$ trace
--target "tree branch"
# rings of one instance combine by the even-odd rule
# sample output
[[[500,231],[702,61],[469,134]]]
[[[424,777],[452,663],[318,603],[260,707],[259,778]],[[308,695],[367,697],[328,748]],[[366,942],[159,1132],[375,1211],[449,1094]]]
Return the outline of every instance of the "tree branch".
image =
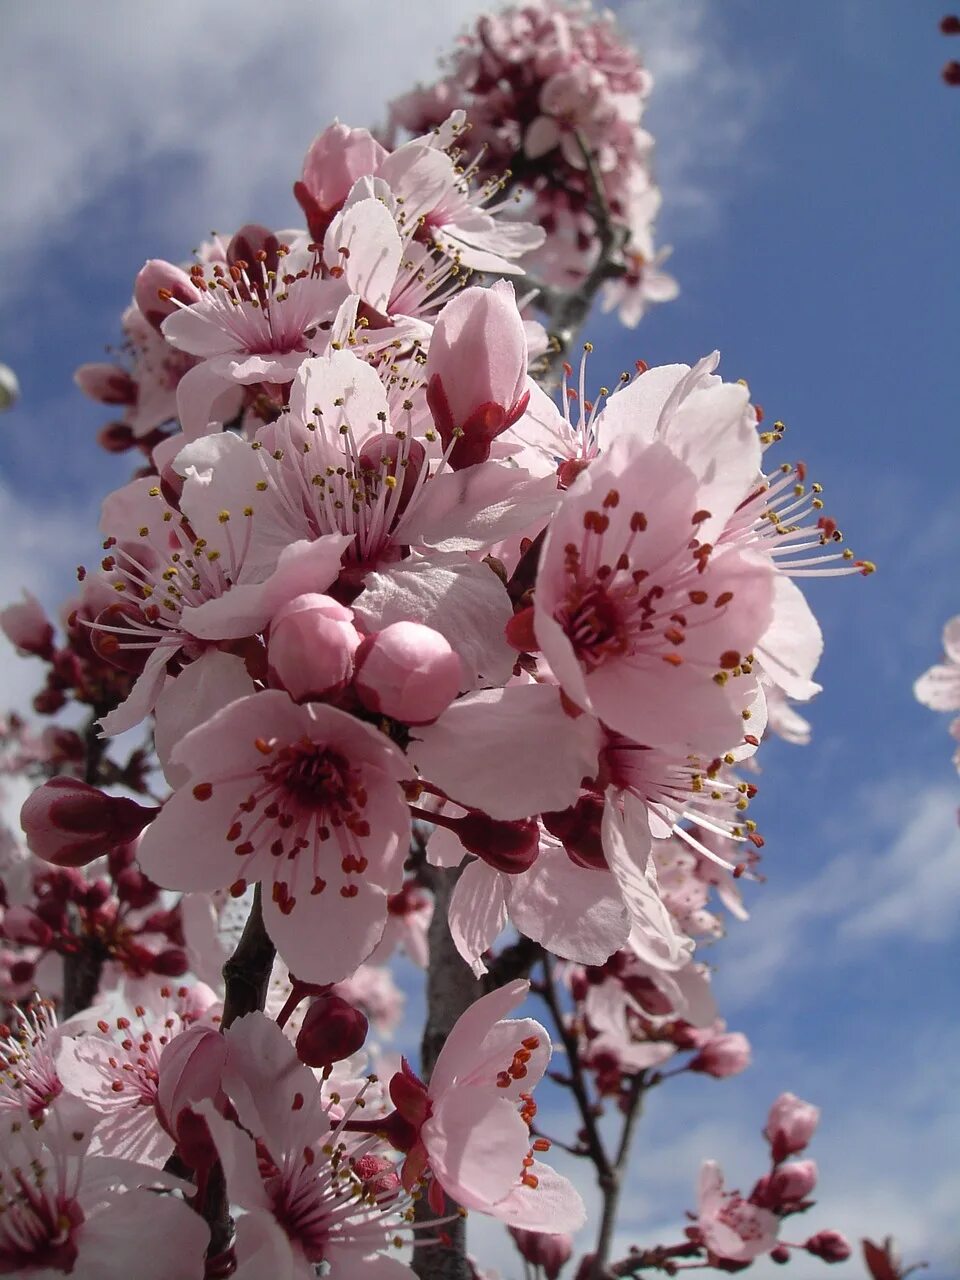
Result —
[[[241,937],[233,954],[222,967],[225,986],[224,1007],[220,1031],[225,1031],[237,1019],[247,1014],[264,1008],[276,951],[273,943],[267,934],[263,922],[261,902],[261,884],[256,884],[253,903]]]

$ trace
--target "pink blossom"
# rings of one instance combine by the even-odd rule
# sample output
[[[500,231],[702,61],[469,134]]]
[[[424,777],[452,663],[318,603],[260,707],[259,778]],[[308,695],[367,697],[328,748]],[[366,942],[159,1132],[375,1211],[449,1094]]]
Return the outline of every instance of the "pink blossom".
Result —
[[[756,699],[757,685],[747,658],[768,627],[773,609],[774,573],[764,562],[735,550],[721,551],[700,536],[701,526],[740,500],[750,477],[744,476],[741,491],[730,476],[726,495],[713,480],[704,488],[691,468],[662,443],[636,444],[625,438],[589,466],[564,499],[545,539],[536,588],[534,625],[538,642],[568,697],[618,731],[650,745],[713,753],[727,751],[743,738],[743,714]],[[702,437],[702,472],[715,445]]]
[[[144,1280],[195,1280],[202,1274],[209,1231],[203,1220],[182,1201],[141,1188],[183,1188],[187,1184],[143,1165],[89,1155],[88,1150],[96,1114],[76,1099],[63,1099],[47,1116],[31,1123],[25,1113],[5,1112],[0,1120],[0,1187],[4,1188],[0,1213],[0,1273],[51,1280],[60,1274],[88,1275],[109,1280],[124,1280],[133,1275]],[[174,1254],[168,1249],[171,1237],[178,1242]]]
[[[702,1166],[699,1184],[698,1216],[696,1224],[703,1243],[712,1257],[723,1261],[749,1262],[772,1249],[776,1244],[779,1222],[774,1214],[745,1200],[736,1192],[725,1192],[722,1173],[719,1166],[714,1161],[705,1161]]]
[[[60,1041],[60,1032],[52,1002],[36,1002],[23,1008],[15,1006],[10,1020],[14,1026],[0,1025],[0,1061],[3,1065],[0,1077],[0,1114],[10,1110],[25,1110],[32,1121],[42,1115],[63,1091],[63,1084],[57,1069],[57,1054]]]
[[[197,1106],[207,1121],[223,1165],[231,1201],[263,1221],[256,1234],[272,1241],[273,1256],[284,1260],[279,1274],[298,1280],[310,1280],[316,1263],[329,1263],[331,1277],[371,1279],[406,1276],[407,1272],[379,1255],[402,1227],[406,1198],[398,1198],[394,1186],[371,1190],[343,1157],[347,1153],[355,1166],[375,1144],[367,1138],[348,1146],[350,1135],[332,1121],[323,1101],[320,1086],[310,1069],[298,1062],[292,1045],[274,1023],[257,1012],[236,1021],[227,1033],[227,1059],[222,1083],[236,1110],[242,1129],[224,1119],[208,1101]]]
[[[428,1173],[459,1205],[492,1215],[513,1226],[551,1233],[579,1227],[586,1217],[582,1201],[571,1184],[533,1156],[549,1144],[530,1138],[529,1125],[536,1111],[531,1092],[550,1061],[550,1040],[544,1028],[532,1019],[504,1020],[500,1016],[519,1005],[530,987],[527,982],[517,980],[477,1000],[458,1020],[441,1049],[428,1086],[424,1086],[407,1066],[392,1079],[389,1092],[397,1110],[384,1120],[347,1127],[381,1129],[406,1153],[401,1175],[405,1187],[411,1188]]]
[[[135,1006],[132,1017],[122,1016],[109,1022],[102,1016],[84,1035],[64,1035],[57,1061],[58,1072],[66,1088],[102,1116],[95,1132],[93,1150],[162,1168],[175,1143],[165,1130],[158,1110],[159,1063],[164,1050],[184,1028],[195,1022],[215,1000],[214,992],[205,987],[176,989],[163,985],[143,994],[147,1003]]]
[[[951,619],[945,626],[943,633],[944,662],[933,666],[915,681],[914,688],[915,697],[922,703],[935,710],[946,711],[960,710],[960,616]]]
[[[400,888],[410,832],[409,815],[398,782],[409,772],[405,760],[385,736],[342,711],[319,704],[295,705],[284,692],[267,690],[236,701],[182,739],[170,758],[188,774],[144,836],[139,856],[142,867],[159,884],[184,890],[212,890],[227,887],[236,895],[258,880],[265,881],[264,914],[267,929],[291,970],[304,981],[340,981],[373,951],[384,930],[388,894]]]
[[[198,293],[197,301],[182,305],[162,323],[162,336],[171,347],[201,360],[180,381],[177,388],[177,413],[187,440],[206,434],[214,402],[232,384],[244,385],[258,383],[285,384],[291,381],[310,349],[318,324],[333,320],[345,291],[337,280],[322,279],[315,253],[303,244],[278,244],[273,254],[261,248],[254,263],[241,259],[227,267],[215,262],[208,272],[200,262],[191,270],[191,280]]]

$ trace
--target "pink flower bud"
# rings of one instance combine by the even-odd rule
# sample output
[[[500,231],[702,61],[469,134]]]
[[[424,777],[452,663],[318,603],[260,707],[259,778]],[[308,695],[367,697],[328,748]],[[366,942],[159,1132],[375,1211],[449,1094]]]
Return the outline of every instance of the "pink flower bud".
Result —
[[[355,689],[360,700],[368,709],[412,725],[425,724],[434,720],[449,706],[459,691],[464,677],[460,660],[444,636],[429,627],[414,622],[400,621],[364,640],[356,656]]]
[[[90,398],[101,403],[113,405],[134,405],[137,399],[137,384],[126,370],[119,366],[108,363],[88,363],[77,368],[74,374],[74,381],[81,391]]]
[[[745,1035],[736,1032],[717,1035],[702,1045],[699,1052],[689,1065],[689,1070],[708,1074],[716,1078],[723,1078],[737,1074],[749,1067],[751,1060],[751,1051],[749,1041]]]
[[[293,698],[301,701],[320,698],[343,687],[353,674],[354,656],[362,640],[352,622],[353,612],[326,595],[311,593],[296,597],[279,611],[271,623],[268,653],[269,666]]]
[[[765,1208],[776,1210],[795,1205],[805,1200],[813,1191],[816,1185],[818,1173],[816,1163],[812,1160],[785,1162],[759,1180],[751,1195],[751,1202]]]
[[[259,224],[246,224],[235,233],[227,247],[227,260],[231,265],[246,264],[247,278],[253,286],[260,285],[263,280],[262,270],[276,272],[279,267],[279,239],[271,229]],[[239,283],[242,292],[243,282],[241,278]],[[262,269],[257,264],[262,262]]]
[[[523,414],[530,395],[526,389],[527,343],[512,284],[501,280],[489,289],[474,287],[464,290],[442,309],[432,336],[425,373],[427,402],[444,446],[456,440],[448,459],[456,470],[487,460],[492,441]]]
[[[39,601],[31,593],[24,591],[24,601],[8,606],[0,611],[0,628],[20,653],[47,658],[52,656],[53,649],[54,631]]]
[[[327,1067],[350,1056],[364,1045],[368,1028],[368,1021],[364,1014],[339,996],[327,995],[317,998],[308,1008],[296,1040],[297,1053],[301,1061],[314,1068]]]
[[[149,324],[159,331],[164,320],[178,309],[177,301],[188,306],[196,302],[200,295],[187,273],[177,266],[161,259],[151,259],[146,262],[137,275],[134,287],[134,295],[137,306]]]
[[[827,1263],[843,1262],[850,1257],[852,1250],[850,1244],[840,1232],[830,1229],[818,1233],[807,1240],[803,1246],[809,1253]]]
[[[803,1151],[811,1140],[820,1116],[819,1108],[798,1098],[790,1092],[782,1094],[773,1104],[769,1113],[764,1134],[771,1146],[774,1161],[779,1163],[789,1155]]]
[[[60,776],[46,782],[29,797],[22,807],[20,818],[31,851],[37,856],[60,867],[78,867],[87,864],[116,846],[133,840],[160,810],[142,806],[130,799],[112,796],[76,779]]]
[[[374,174],[388,153],[365,129],[352,129],[338,122],[330,126],[313,141],[307,151],[300,180],[294,184],[294,195],[305,212],[310,232],[316,241],[322,241],[333,212],[341,205],[358,177]]]
[[[544,1269],[547,1280],[557,1280],[561,1269],[573,1254],[573,1241],[571,1236],[566,1234],[548,1234],[516,1228],[510,1228],[510,1233],[522,1257],[531,1264]]]

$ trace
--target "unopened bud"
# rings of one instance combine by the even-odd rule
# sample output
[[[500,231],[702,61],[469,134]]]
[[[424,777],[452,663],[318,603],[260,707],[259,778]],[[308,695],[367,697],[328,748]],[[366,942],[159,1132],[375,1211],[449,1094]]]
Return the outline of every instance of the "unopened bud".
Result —
[[[756,1185],[750,1197],[752,1203],[774,1210],[786,1208],[804,1201],[815,1189],[818,1173],[816,1163],[810,1159],[783,1163],[762,1178]]]
[[[444,446],[454,442],[448,461],[455,470],[487,460],[493,440],[522,416],[530,397],[526,387],[527,347],[525,330],[516,303],[513,286],[504,280],[489,288],[469,287],[442,308],[432,335],[425,373],[427,402]]]
[[[457,696],[463,681],[461,661],[444,636],[426,625],[408,621],[400,621],[365,639],[357,652],[354,686],[360,700],[368,709],[412,725],[426,724],[435,720]]]
[[[91,399],[103,404],[112,405],[132,406],[136,403],[138,392],[137,384],[128,372],[120,366],[107,363],[88,363],[77,368],[74,374],[74,381],[81,391]]]
[[[818,1233],[807,1240],[803,1246],[809,1253],[827,1263],[836,1263],[845,1261],[850,1257],[852,1250],[850,1244],[840,1232],[830,1229]]]
[[[128,798],[112,796],[84,782],[64,776],[48,780],[28,798],[21,810],[21,824],[31,851],[41,859],[61,867],[79,867],[87,864],[116,846],[133,840],[158,813],[158,809],[145,807]]]
[[[30,592],[24,592],[24,600],[0,610],[0,628],[21,654],[50,658],[53,652],[54,630],[38,600]]]
[[[350,679],[353,672],[354,660],[361,638],[353,624],[353,612],[326,595],[310,593],[296,597],[280,610],[271,623],[268,651],[269,664],[276,676],[294,699],[302,701],[322,697],[343,687]]]
[[[716,1078],[724,1078],[740,1073],[751,1064],[751,1049],[747,1037],[741,1033],[735,1032],[718,1035],[702,1045],[699,1052],[689,1065],[689,1070],[710,1075]]]
[[[549,1234],[517,1228],[510,1228],[510,1233],[522,1257],[534,1266],[543,1268],[547,1280],[556,1280],[562,1268],[572,1255],[573,1249],[573,1241],[571,1236],[565,1233]]]
[[[803,1151],[811,1140],[820,1116],[819,1108],[787,1092],[776,1099],[771,1108],[763,1134],[770,1144],[774,1161],[778,1164],[788,1156]]]
[[[297,1053],[301,1061],[311,1067],[323,1068],[349,1057],[364,1045],[368,1028],[368,1021],[364,1014],[339,996],[327,995],[317,998],[308,1008],[296,1040]]]

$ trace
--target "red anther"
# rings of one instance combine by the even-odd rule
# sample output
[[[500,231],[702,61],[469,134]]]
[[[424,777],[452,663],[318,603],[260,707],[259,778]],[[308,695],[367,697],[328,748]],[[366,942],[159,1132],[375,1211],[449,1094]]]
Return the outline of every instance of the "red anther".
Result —
[[[635,367],[638,374],[643,374],[649,369],[647,362],[641,359],[637,359],[635,362]]]

